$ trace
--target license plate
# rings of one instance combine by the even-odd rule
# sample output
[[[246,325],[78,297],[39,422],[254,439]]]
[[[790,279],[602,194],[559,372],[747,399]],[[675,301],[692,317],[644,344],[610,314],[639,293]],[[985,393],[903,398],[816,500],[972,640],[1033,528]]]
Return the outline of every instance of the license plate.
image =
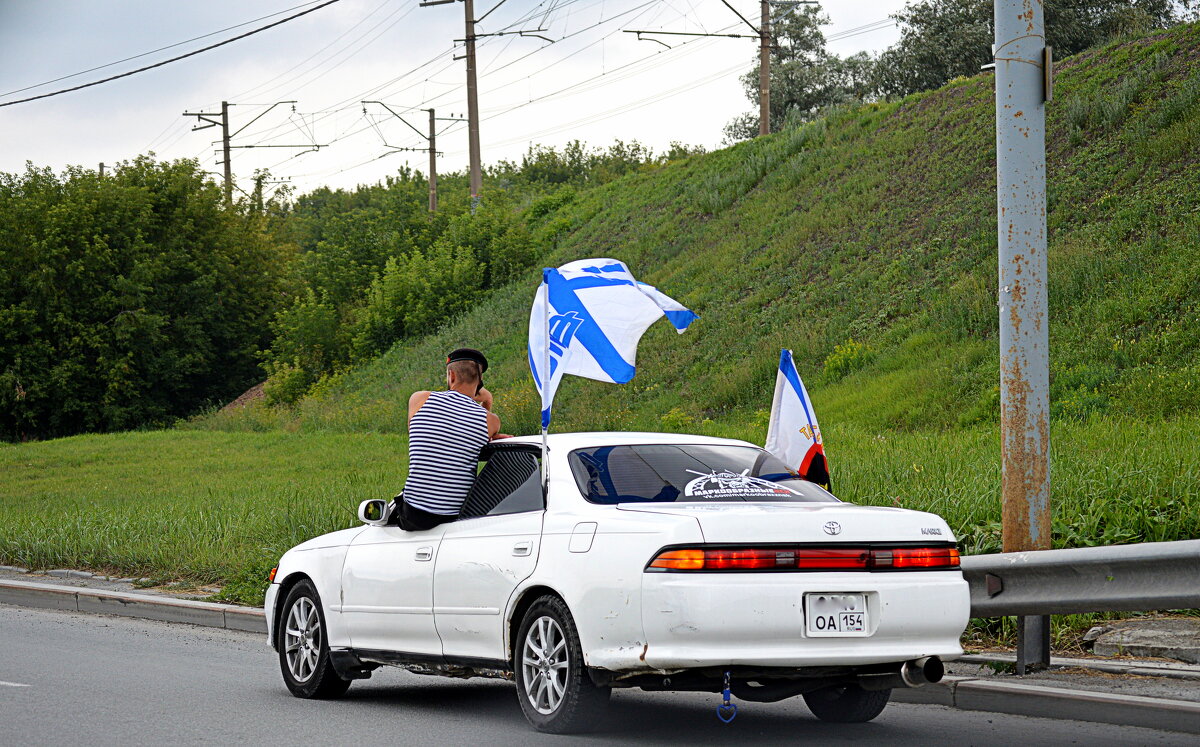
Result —
[[[832,636],[851,637],[861,637],[871,635],[865,594],[833,593],[806,593],[804,597],[804,610],[807,635],[811,637],[828,637]]]

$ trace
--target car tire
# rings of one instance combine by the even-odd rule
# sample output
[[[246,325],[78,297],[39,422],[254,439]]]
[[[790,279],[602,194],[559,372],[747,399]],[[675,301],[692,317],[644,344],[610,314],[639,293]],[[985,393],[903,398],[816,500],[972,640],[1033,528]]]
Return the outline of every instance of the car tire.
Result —
[[[841,685],[824,688],[803,694],[804,699],[811,712],[820,720],[841,723],[858,723],[870,721],[879,715],[890,701],[891,689],[872,691],[865,690],[857,685]]]
[[[538,599],[525,613],[514,644],[514,668],[518,697],[523,713],[532,726],[541,732],[557,734],[577,733],[591,730],[606,710],[612,688],[595,685],[585,667],[579,635],[567,605],[558,597],[546,595]]]
[[[340,677],[334,669],[330,659],[325,620],[319,596],[310,580],[302,580],[292,587],[286,597],[280,618],[277,638],[280,667],[286,685],[294,696],[309,699],[336,698],[345,693],[351,682]]]

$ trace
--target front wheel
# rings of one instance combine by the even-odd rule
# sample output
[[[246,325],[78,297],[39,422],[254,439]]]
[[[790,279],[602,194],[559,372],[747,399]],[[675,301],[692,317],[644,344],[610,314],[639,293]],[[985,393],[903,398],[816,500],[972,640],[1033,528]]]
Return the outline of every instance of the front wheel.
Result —
[[[803,694],[804,699],[811,712],[821,720],[842,723],[857,723],[870,721],[879,715],[889,702],[891,690],[867,691],[857,685],[844,685],[824,688]]]
[[[282,611],[277,639],[279,643],[279,661],[285,684],[295,696],[303,698],[336,698],[345,693],[351,680],[343,680],[336,672],[331,664],[324,617],[319,596],[311,582],[304,580],[296,584],[287,595]]]
[[[560,598],[548,595],[537,600],[526,613],[519,629],[514,654],[514,666],[519,702],[525,717],[538,731],[557,734],[577,733],[590,730],[606,710],[611,688],[595,686],[586,670],[579,637],[568,607]]]

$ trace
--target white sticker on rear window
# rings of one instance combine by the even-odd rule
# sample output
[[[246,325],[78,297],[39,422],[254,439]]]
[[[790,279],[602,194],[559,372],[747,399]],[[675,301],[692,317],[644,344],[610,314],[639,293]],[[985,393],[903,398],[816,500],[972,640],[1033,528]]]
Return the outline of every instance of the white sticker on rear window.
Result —
[[[732,497],[758,497],[769,498],[784,495],[801,495],[798,491],[762,478],[749,476],[748,469],[739,473],[726,470],[703,473],[692,470],[686,471],[700,476],[688,482],[684,491],[685,497],[699,497],[706,498],[727,496]]]

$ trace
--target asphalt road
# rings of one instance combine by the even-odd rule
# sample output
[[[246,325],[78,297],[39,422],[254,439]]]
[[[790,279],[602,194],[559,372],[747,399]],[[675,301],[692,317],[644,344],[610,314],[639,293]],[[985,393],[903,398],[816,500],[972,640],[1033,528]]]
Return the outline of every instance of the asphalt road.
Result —
[[[412,675],[395,669],[379,670],[371,680],[356,682],[343,700],[328,702],[293,699],[280,679],[275,655],[260,635],[132,619],[0,606],[0,743],[19,745],[54,744],[129,745],[262,743],[290,745],[432,743],[523,745],[566,739],[537,734],[525,723],[510,683],[484,680],[461,681]],[[815,744],[960,745],[1022,744],[1151,745],[1195,745],[1195,736],[1136,728],[960,711],[941,707],[892,704],[875,722],[859,725],[828,725],[813,718],[799,698],[773,704],[743,703],[735,723],[724,725],[715,716],[716,695],[616,691],[608,719],[597,732],[574,740],[649,744],[802,742]]]

